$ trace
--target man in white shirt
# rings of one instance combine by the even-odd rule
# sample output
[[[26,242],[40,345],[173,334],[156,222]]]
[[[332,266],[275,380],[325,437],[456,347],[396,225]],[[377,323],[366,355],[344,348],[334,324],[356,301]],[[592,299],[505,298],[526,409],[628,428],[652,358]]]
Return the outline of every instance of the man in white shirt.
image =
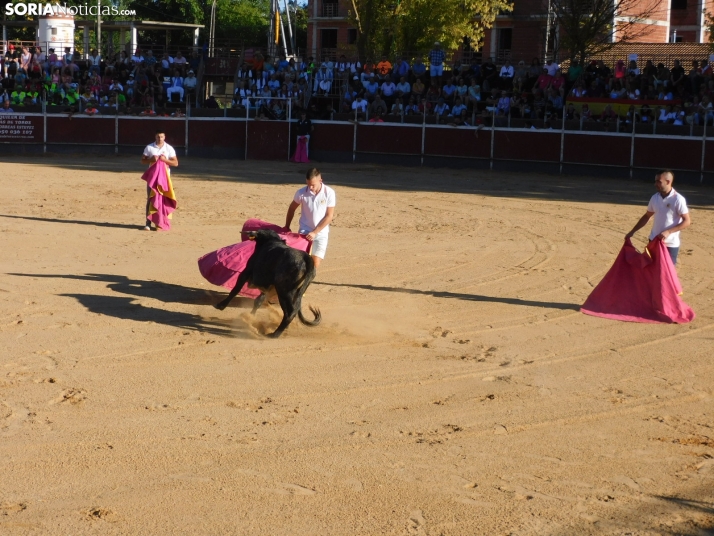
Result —
[[[680,246],[680,231],[692,224],[685,198],[673,189],[672,184],[675,177],[671,171],[665,170],[655,176],[655,186],[658,192],[651,197],[647,210],[630,232],[625,237],[630,238],[640,229],[644,227],[654,215],[654,221],[652,230],[649,236],[650,241],[658,237],[662,239],[670,254],[673,264],[677,264],[677,258]]]
[[[300,206],[301,212],[299,223],[299,233],[305,235],[306,239],[312,243],[310,253],[316,269],[325,255],[328,241],[329,226],[333,219],[336,202],[335,191],[323,183],[320,171],[316,168],[310,168],[306,175],[306,186],[298,190],[287,212],[285,228],[288,232],[296,210]]]
[[[173,93],[178,93],[180,97],[180,101],[183,102],[184,96],[184,87],[183,89],[184,79],[180,75],[179,71],[175,69],[174,75],[171,79],[171,85],[166,89],[167,97],[168,101],[171,102]]]
[[[548,75],[552,77],[554,77],[556,73],[560,68],[560,66],[555,62],[551,59],[548,59],[545,67],[544,68],[548,70]]]
[[[89,67],[89,72],[95,72],[98,74],[100,73],[101,57],[96,49],[93,49],[88,59]]]
[[[178,166],[178,162],[175,150],[173,147],[165,142],[165,134],[162,130],[158,130],[155,134],[155,142],[147,146],[144,150],[141,161],[142,164],[150,166],[163,161],[167,167],[167,175],[169,171],[169,167],[174,167]],[[152,192],[151,188],[147,185],[146,223],[143,230],[150,231],[152,222],[149,219],[150,201]]]

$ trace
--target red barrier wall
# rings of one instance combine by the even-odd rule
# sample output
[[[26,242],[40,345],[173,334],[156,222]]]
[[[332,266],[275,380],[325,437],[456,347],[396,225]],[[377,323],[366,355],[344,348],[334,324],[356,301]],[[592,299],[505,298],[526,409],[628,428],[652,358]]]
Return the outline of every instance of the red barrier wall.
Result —
[[[234,121],[211,121],[189,120],[189,148],[194,147],[214,147],[243,149],[245,145],[245,139],[246,123]]]
[[[166,138],[166,142],[175,147],[185,147],[185,120],[181,119],[173,119],[150,117],[144,118],[121,118],[119,121],[119,145],[126,146],[145,146],[153,142],[155,137],[155,132],[160,129],[165,131]]]
[[[436,128],[427,126],[425,130],[425,141],[424,150],[426,155],[474,158],[490,158],[491,135],[490,131],[479,131],[477,137],[474,130],[468,130],[461,128]]]
[[[266,121],[248,121],[248,159],[280,160],[284,161],[288,159],[288,122]]]
[[[558,163],[560,159],[560,132],[549,132],[539,131],[535,132],[513,131],[495,131],[494,158],[504,160],[521,160],[540,161]]]
[[[357,130],[357,152],[371,153],[421,155],[421,127],[393,126],[382,124],[359,124]]]
[[[564,163],[589,164],[618,166],[630,167],[631,137],[617,136],[604,136],[575,134],[566,132],[564,146],[564,153],[563,157]]]
[[[352,152],[353,148],[353,140],[354,126],[351,124],[331,124],[321,123],[314,125],[314,130],[310,139],[310,150],[341,152]]]
[[[115,145],[115,117],[89,116],[80,116],[72,117],[47,115],[47,143],[100,145],[104,144]]]
[[[634,168],[656,168],[663,169],[667,168],[699,171],[701,164],[701,139],[694,138],[690,140],[667,138],[635,138]]]

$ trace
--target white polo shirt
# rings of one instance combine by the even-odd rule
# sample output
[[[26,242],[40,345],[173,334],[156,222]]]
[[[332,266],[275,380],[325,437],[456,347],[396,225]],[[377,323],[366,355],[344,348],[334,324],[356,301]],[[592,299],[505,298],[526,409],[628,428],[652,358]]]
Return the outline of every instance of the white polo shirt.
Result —
[[[301,212],[299,227],[301,233],[312,232],[326,215],[327,208],[336,206],[336,198],[335,191],[323,183],[321,189],[316,195],[309,191],[308,185],[298,190],[294,198],[295,202],[300,204]],[[329,232],[329,224],[317,235],[320,236],[327,236]]]
[[[654,213],[654,223],[649,237],[651,241],[662,232],[682,222],[682,215],[689,213],[685,198],[679,194],[672,188],[669,194],[664,198],[658,193],[653,195],[648,204],[647,211]],[[678,231],[669,235],[664,241],[665,246],[670,247],[680,247],[680,232]]]
[[[144,157],[150,158],[154,156],[158,156],[163,155],[169,159],[176,157],[176,153],[173,147],[165,142],[164,143],[161,148],[157,147],[156,143],[153,143],[147,146],[146,147],[143,153]]]

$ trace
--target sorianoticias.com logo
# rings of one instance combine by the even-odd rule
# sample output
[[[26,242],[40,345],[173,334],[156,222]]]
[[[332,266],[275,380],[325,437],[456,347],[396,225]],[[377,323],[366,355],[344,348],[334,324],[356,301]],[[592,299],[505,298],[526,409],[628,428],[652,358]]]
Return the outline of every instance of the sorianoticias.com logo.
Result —
[[[69,6],[66,4],[52,3],[46,3],[18,2],[5,4],[5,15],[10,16],[14,15],[23,16],[44,16],[49,15],[70,16],[95,16],[99,15],[104,16],[135,16],[135,10],[122,10],[113,5],[103,5],[99,2],[96,4],[85,4],[74,6]]]

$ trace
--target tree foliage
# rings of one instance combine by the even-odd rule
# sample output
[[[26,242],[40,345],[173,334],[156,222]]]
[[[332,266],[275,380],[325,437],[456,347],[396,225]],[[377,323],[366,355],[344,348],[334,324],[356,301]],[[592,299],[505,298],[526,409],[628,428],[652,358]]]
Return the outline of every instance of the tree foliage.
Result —
[[[485,29],[492,27],[497,14],[512,11],[512,4],[506,0],[351,0],[350,20],[358,30],[357,39],[357,46],[360,56],[364,58],[399,52],[416,52],[429,50],[435,41],[440,41],[445,50],[455,50],[467,39],[474,47],[482,42]]]
[[[652,30],[644,21],[663,11],[663,4],[661,0],[646,3],[638,0],[550,0],[554,25],[560,25],[560,37],[555,49],[567,51],[571,59],[578,58],[583,64],[588,56],[599,54],[612,48],[617,43],[623,43],[638,41]]]

